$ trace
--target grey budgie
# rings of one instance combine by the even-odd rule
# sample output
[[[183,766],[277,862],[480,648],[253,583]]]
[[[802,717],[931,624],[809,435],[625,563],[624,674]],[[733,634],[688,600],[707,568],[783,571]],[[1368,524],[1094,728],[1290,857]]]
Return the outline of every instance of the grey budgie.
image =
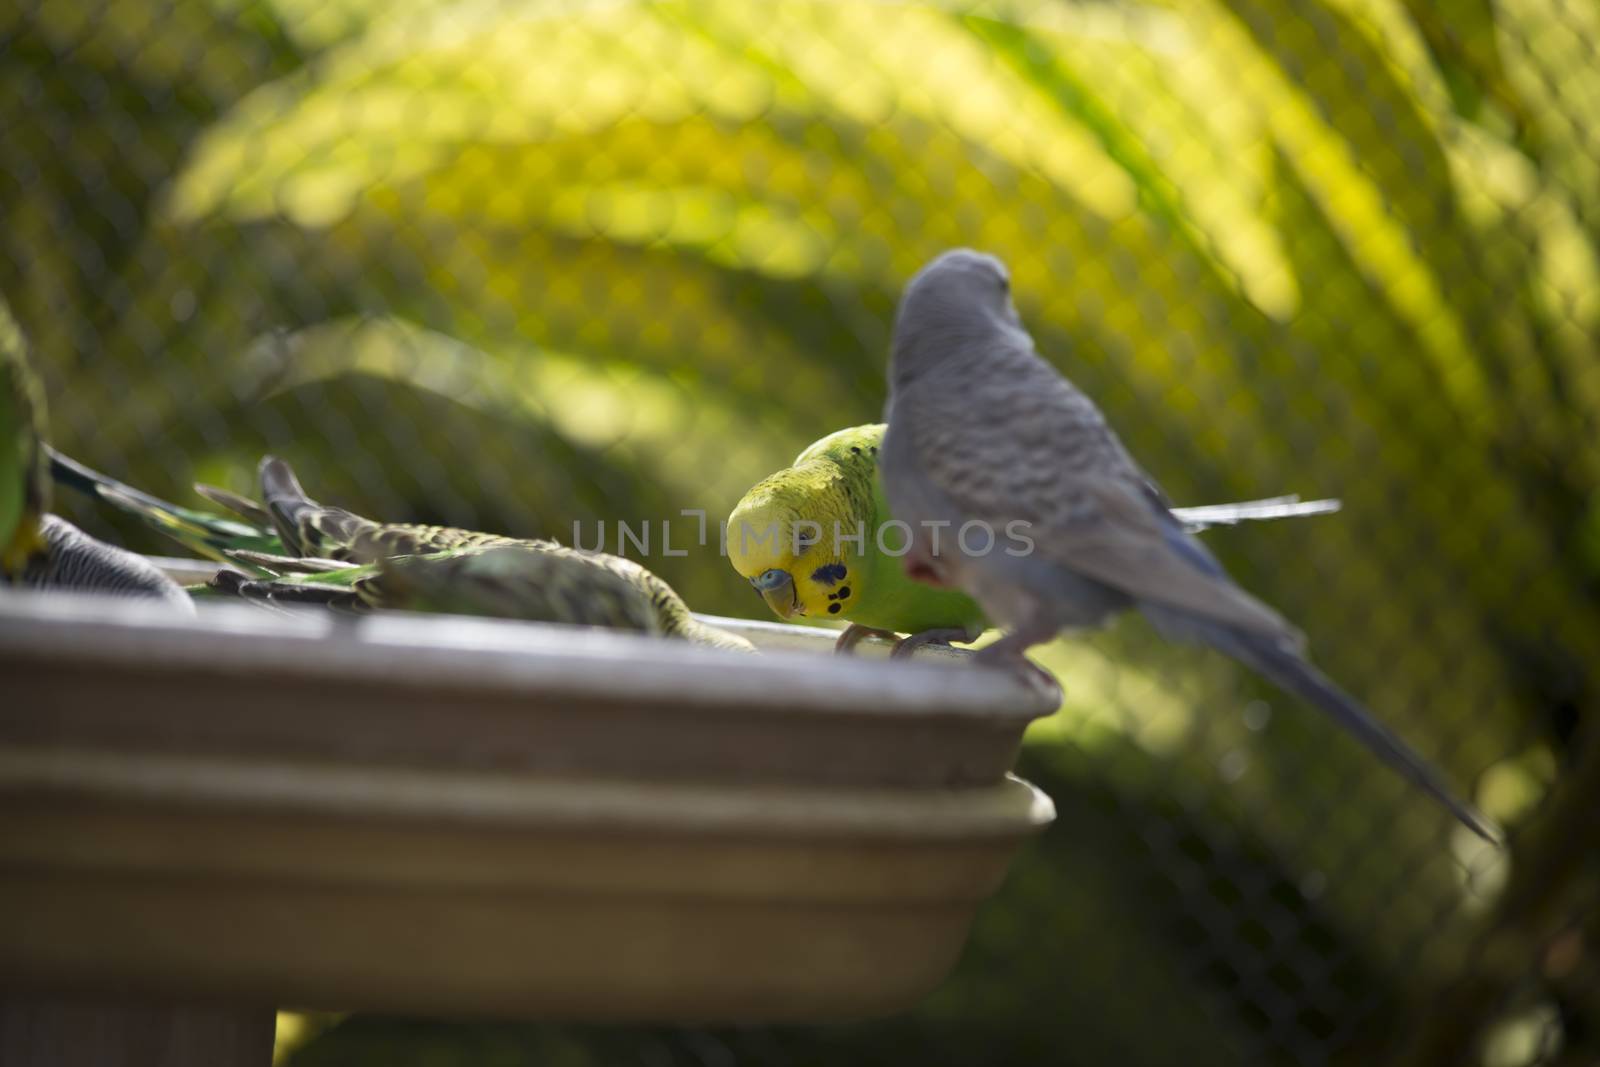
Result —
[[[1493,842],[1499,834],[1486,817],[1454,796],[1440,773],[1305,659],[1301,634],[1271,609],[1235,585],[1208,550],[1174,517],[1164,495],[1133,460],[1093,402],[1038,355],[1010,300],[1008,274],[999,260],[967,249],[942,254],[912,279],[901,298],[894,327],[886,433],[880,460],[886,499],[895,518],[912,526],[912,543],[904,563],[915,578],[967,591],[1008,634],[978,654],[984,662],[1020,665],[1025,650],[1068,629],[1097,626],[1121,611],[1138,608],[1164,636],[1213,646],[1317,707],[1444,805],[1464,824]]]
[[[46,515],[39,526],[46,550],[28,561],[22,570],[17,585],[27,588],[161,599],[189,614],[194,614],[195,609],[189,596],[178,584],[140,555],[94,539],[58,516]]]

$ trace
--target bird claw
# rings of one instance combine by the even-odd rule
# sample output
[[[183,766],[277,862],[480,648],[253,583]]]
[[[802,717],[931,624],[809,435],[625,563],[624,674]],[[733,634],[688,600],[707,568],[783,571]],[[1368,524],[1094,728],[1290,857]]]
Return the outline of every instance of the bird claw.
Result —
[[[908,659],[921,648],[932,645],[944,646],[948,647],[952,642],[972,640],[971,635],[963,628],[952,627],[925,630],[901,639],[890,653],[890,659]]]
[[[1059,701],[1062,695],[1060,685],[1053,675],[1027,658],[1022,652],[1006,644],[1003,640],[976,651],[973,656],[974,663],[980,667],[1006,671],[1028,686]]]
[[[865,640],[872,637],[880,637],[891,640],[896,638],[894,632],[850,623],[835,643],[835,654],[843,655],[850,654]]]

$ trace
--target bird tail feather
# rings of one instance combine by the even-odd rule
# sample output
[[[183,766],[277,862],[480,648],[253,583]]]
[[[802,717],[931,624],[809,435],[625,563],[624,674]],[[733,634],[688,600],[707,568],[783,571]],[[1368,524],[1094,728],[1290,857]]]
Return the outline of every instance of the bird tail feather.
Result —
[[[1497,826],[1476,808],[1456,796],[1440,772],[1396,734],[1289,645],[1271,635],[1247,633],[1233,629],[1213,628],[1204,635],[1207,642],[1247,665],[1279,687],[1317,707],[1378,756],[1446,807],[1460,822],[1491,843],[1500,844],[1503,835]]]
[[[239,522],[223,516],[182,507],[138,489],[80,463],[47,446],[52,479],[58,484],[103,501],[134,517],[198,555],[220,562],[228,562],[227,552],[242,550],[269,552],[281,551],[282,545],[270,529]]]
[[[1172,508],[1172,512],[1192,532],[1220,525],[1234,525],[1249,521],[1266,521],[1326,514],[1339,511],[1342,506],[1341,501],[1335,498],[1301,501],[1298,496],[1290,495],[1222,504]]]

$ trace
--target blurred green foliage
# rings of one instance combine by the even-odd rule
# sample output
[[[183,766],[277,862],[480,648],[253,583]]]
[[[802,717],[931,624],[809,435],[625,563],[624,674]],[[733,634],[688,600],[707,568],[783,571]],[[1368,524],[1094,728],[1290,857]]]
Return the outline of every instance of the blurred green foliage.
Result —
[[[747,486],[829,430],[877,418],[892,307],[901,282],[935,251],[970,243],[1009,262],[1020,309],[1044,352],[1088,390],[1175,500],[1197,503],[1289,492],[1343,497],[1336,519],[1214,533],[1211,543],[1240,579],[1306,627],[1319,660],[1465,784],[1494,764],[1478,800],[1508,820],[1536,806],[1594,708],[1600,625],[1600,9],[1585,0],[1337,0],[942,4],[296,0],[23,0],[0,14],[0,162],[0,288],[36,344],[62,449],[164,495],[199,479],[242,487],[263,449],[290,457],[318,495],[368,514],[570,538],[573,524],[726,512]],[[1204,654],[1162,645],[1135,623],[1046,653],[1069,693],[1063,713],[1034,731],[1025,769],[1055,796],[1062,818],[984,914],[962,970],[913,1020],[809,1034],[450,1030],[355,1020],[304,1049],[296,1063],[595,1062],[875,1062],[910,1046],[924,1059],[1099,1063],[1364,1061],[1458,974],[1506,869],[1312,714]],[[760,616],[761,606],[714,551],[651,561],[700,609]],[[1532,1011],[1594,1041],[1600,995],[1536,991]]]

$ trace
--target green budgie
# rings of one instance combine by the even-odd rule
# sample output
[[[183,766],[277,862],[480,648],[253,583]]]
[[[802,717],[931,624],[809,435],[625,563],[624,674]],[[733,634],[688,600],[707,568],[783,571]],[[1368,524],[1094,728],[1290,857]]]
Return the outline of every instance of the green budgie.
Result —
[[[201,495],[235,512],[240,519],[179,507],[52,453],[52,474],[64,484],[91,493],[138,518],[203,556],[245,569],[250,574],[222,579],[215,591],[265,598],[413,608],[639,630],[638,604],[648,607],[651,632],[702,644],[748,652],[754,649],[744,638],[699,622],[669,584],[635,561],[601,553],[581,553],[553,541],[519,538],[441,526],[375,522],[340,508],[323,506],[307,496],[287,463],[270,455],[260,462],[261,504],[220,488],[196,486]],[[592,583],[595,603],[576,614],[562,608],[572,600],[567,588]],[[537,589],[540,576],[563,582],[563,589]],[[618,580],[633,592],[626,604],[618,599]],[[550,562],[528,562],[526,555],[549,555]],[[499,589],[489,592],[497,574],[506,580]],[[514,553],[489,555],[491,549],[513,549]],[[453,591],[453,577],[466,583]]]
[[[236,555],[253,566],[277,571],[278,576],[262,580],[225,568],[209,585],[222,594],[279,602],[310,603],[350,610],[377,608],[550,622],[651,634],[664,632],[657,609],[642,587],[612,570],[603,559],[558,546],[489,545],[464,547],[420,555],[388,557],[377,563],[351,567],[333,561],[282,559],[246,552]]]
[[[868,635],[910,634],[893,652],[902,657],[925,643],[974,640],[990,623],[976,601],[960,590],[937,588],[908,578],[901,558],[908,534],[891,523],[876,463],[886,426],[870,424],[839,430],[807,447],[793,465],[759,482],[741,500],[728,520],[727,551],[732,564],[780,617],[804,616],[845,620],[851,624],[839,640],[838,649],[845,652]],[[1328,513],[1339,509],[1338,500],[1299,501],[1292,496],[1237,503],[1174,509],[1174,513],[1192,532],[1216,525]]]
[[[157,598],[192,612],[192,605],[179,587],[141,556],[93,539],[62,518],[49,513],[52,498],[46,446],[46,411],[42,388],[30,366],[26,338],[4,304],[0,300],[0,581],[28,589],[98,593]]]

